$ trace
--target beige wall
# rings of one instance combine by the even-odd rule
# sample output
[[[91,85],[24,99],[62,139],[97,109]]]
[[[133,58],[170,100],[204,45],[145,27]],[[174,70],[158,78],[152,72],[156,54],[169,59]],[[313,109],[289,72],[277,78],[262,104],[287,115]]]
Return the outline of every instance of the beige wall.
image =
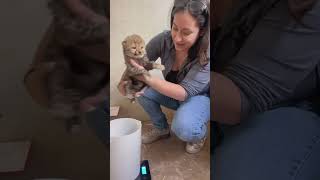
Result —
[[[26,134],[32,134],[35,128],[30,121],[34,123],[33,119],[45,119],[48,114],[45,110],[37,105],[31,98],[24,87],[23,78],[33,60],[34,54],[40,40],[51,20],[49,13],[46,7],[46,2],[41,0],[29,1],[12,0],[8,1],[0,1],[0,20],[1,24],[0,35],[0,55],[1,59],[0,72],[0,80],[2,83],[0,89],[0,112],[3,116],[0,120],[0,141],[3,140],[19,138],[26,138]]]
[[[154,36],[164,30],[169,29],[170,25],[170,12],[173,4],[173,0],[163,0],[159,1],[153,0],[111,0],[110,3],[110,49],[110,72],[111,78],[110,89],[111,101],[110,99],[111,106],[116,105],[120,105],[122,110],[126,115],[128,111],[131,113],[127,114],[131,117],[143,120],[147,118],[141,107],[137,104],[131,104],[128,99],[120,95],[116,87],[125,68],[122,51],[121,41],[127,36],[134,33],[142,36],[145,40],[147,42]],[[152,75],[159,75],[162,73],[153,71]]]

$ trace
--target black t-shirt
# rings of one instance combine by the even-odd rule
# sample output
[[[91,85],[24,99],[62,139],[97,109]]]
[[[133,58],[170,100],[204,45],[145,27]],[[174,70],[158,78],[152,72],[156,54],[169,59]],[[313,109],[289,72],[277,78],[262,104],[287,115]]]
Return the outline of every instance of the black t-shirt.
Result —
[[[245,111],[264,111],[282,103],[286,103],[294,99],[301,99],[313,95],[319,92],[320,44],[320,2],[317,1],[313,9],[307,12],[301,21],[307,26],[297,23],[288,12],[288,1],[280,1],[258,22],[238,53],[221,73],[230,78],[240,89],[243,95],[243,101],[248,102],[249,108]]]
[[[177,76],[177,75],[179,71],[175,71],[171,70],[167,75],[165,79],[170,82],[177,84],[178,83]]]

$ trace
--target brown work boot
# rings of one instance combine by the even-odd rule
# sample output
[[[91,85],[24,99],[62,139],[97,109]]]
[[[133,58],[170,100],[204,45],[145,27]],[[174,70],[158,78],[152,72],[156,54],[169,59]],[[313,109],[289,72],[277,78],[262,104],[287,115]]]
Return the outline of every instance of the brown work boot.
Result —
[[[200,152],[204,145],[205,144],[206,136],[204,138],[199,141],[194,143],[188,142],[186,144],[186,148],[185,146],[186,152],[187,152],[191,154],[197,153]]]
[[[159,129],[153,126],[151,127],[147,130],[147,131],[142,134],[142,143],[145,144],[151,143],[156,141],[157,140],[164,138],[168,138],[170,135],[170,130],[169,128],[163,129]]]

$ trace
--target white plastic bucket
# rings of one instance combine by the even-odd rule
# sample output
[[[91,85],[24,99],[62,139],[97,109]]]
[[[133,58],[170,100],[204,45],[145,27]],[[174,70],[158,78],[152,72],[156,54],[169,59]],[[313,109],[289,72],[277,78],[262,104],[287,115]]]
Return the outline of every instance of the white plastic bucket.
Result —
[[[141,122],[135,119],[129,118],[120,118],[111,121],[110,124],[110,180],[133,180],[137,178],[139,174],[140,170],[141,154]]]

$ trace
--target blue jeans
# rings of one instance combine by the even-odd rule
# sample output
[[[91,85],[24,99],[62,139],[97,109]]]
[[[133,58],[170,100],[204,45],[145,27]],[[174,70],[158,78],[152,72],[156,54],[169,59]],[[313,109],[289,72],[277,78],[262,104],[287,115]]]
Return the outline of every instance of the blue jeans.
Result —
[[[109,127],[109,123],[107,120],[107,118],[111,117],[109,115],[110,111],[109,110],[109,105],[108,100],[106,100],[103,102],[94,110],[86,113],[86,120],[89,127],[93,130],[95,134],[99,139],[101,143],[103,143],[106,147],[109,143],[109,131],[110,133]]]
[[[216,149],[213,157],[212,170],[212,178],[218,180],[309,180],[320,179],[320,173],[319,169],[320,161],[320,117],[313,112],[300,109],[293,107],[282,107],[262,113],[245,120],[239,125],[231,127],[225,127],[223,131],[224,135],[223,141]]]
[[[156,128],[163,129],[168,127],[167,119],[165,115],[162,111],[160,105],[164,106],[171,109],[176,110],[175,116],[172,121],[171,130],[182,140],[188,142],[196,142],[200,140],[206,136],[207,128],[207,123],[210,117],[210,100],[208,96],[204,95],[199,95],[191,97],[186,100],[182,102],[179,101],[161,94],[150,87],[145,90],[143,95],[138,98],[138,102],[149,116],[153,124]]]

